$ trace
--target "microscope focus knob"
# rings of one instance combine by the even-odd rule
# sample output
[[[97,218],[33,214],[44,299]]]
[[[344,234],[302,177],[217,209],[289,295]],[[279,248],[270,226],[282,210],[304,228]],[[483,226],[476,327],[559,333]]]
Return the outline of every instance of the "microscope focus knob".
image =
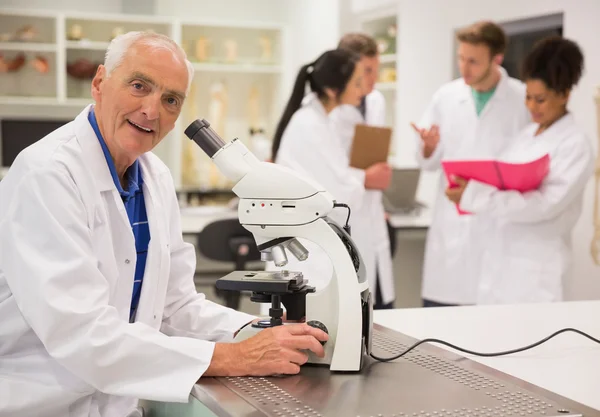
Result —
[[[327,327],[321,322],[316,320],[310,320],[312,321],[308,321],[307,323],[309,326],[317,328],[328,334],[329,334],[328,331]],[[319,342],[323,345],[326,343],[324,342]]]

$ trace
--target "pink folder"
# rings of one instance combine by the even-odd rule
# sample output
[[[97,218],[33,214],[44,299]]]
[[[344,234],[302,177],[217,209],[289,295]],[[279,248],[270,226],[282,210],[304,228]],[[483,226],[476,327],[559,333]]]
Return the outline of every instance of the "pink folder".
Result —
[[[456,183],[452,180],[453,176],[458,176],[468,180],[476,180],[493,186],[501,190],[515,190],[521,193],[538,189],[542,182],[549,172],[550,158],[548,154],[545,155],[533,161],[525,163],[510,163],[493,160],[454,160],[442,161],[443,168],[450,187],[456,186]],[[459,214],[470,214],[457,207]]]

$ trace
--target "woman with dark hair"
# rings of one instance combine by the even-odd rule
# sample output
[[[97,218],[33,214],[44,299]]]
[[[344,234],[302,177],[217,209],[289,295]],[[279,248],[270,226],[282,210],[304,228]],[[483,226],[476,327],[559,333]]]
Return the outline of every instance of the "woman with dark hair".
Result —
[[[320,116],[327,116],[333,109],[341,104],[348,104],[359,105],[362,97],[362,74],[357,65],[360,57],[352,52],[340,49],[325,51],[315,62],[302,66],[296,79],[292,93],[277,127],[272,145],[272,160],[276,162],[283,138],[285,134],[289,135],[295,133],[296,125],[300,122],[312,121],[315,111]],[[305,98],[307,83],[312,94]],[[319,121],[329,123],[327,117],[321,117]],[[293,123],[291,118],[300,110]]]
[[[459,180],[460,187],[446,190],[448,197],[463,209],[495,220],[486,237],[482,273],[478,293],[478,303],[516,303],[561,301],[563,297],[563,284],[568,277],[571,259],[571,232],[581,214],[584,188],[593,171],[593,153],[590,141],[576,124],[574,116],[567,107],[571,91],[577,84],[583,72],[584,59],[578,44],[558,36],[539,41],[525,59],[522,73],[527,87],[526,103],[534,123],[524,129],[501,159],[510,162],[527,162],[548,153],[550,157],[550,170],[539,189],[531,192],[504,191],[480,182]]]
[[[349,158],[330,116],[332,110],[343,104],[358,106],[364,93],[362,82],[363,69],[359,62],[361,56],[344,49],[336,49],[325,52],[314,62],[303,66],[299,73],[291,96],[276,131],[273,144],[273,162],[286,166],[313,179],[325,188],[338,202],[348,204],[351,209],[350,225],[352,226],[353,238],[362,256],[365,266],[369,269],[367,248],[360,242],[365,240],[359,232],[361,224],[365,223],[365,214],[363,204],[365,200],[365,190],[379,185],[387,179],[380,169],[359,170],[350,167]],[[309,251],[309,259],[301,263],[293,258],[289,259],[285,269],[301,271],[308,280],[311,285],[319,289],[326,285],[332,275],[333,270],[331,261],[322,249],[304,240],[302,242]],[[330,217],[341,225],[346,221],[347,211],[335,208]],[[375,271],[367,276],[375,300]],[[305,95],[307,85],[311,91]]]

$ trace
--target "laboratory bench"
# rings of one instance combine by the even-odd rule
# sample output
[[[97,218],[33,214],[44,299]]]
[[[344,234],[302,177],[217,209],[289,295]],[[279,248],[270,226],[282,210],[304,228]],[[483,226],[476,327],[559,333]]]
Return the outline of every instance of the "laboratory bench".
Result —
[[[303,366],[299,375],[283,377],[253,378],[204,378],[192,389],[189,404],[143,402],[149,417],[176,416],[182,417],[229,416],[251,417],[266,416],[307,416],[451,417],[501,417],[600,416],[600,345],[578,334],[564,333],[531,350],[500,357],[481,357],[463,354],[441,345],[424,344],[397,360],[390,362],[378,362],[369,358],[359,373],[332,373],[325,367]],[[403,350],[417,340],[425,338],[438,338],[461,347],[481,352],[498,352],[531,344],[562,328],[575,328],[600,338],[600,300],[544,304],[400,309],[375,312],[374,353],[382,357],[388,357]]]

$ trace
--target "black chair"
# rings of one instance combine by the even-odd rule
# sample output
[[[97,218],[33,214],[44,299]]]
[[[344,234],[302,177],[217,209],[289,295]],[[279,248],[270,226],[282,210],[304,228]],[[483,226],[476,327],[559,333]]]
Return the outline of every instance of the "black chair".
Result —
[[[206,258],[217,261],[234,263],[234,270],[246,270],[246,262],[259,261],[261,257],[256,245],[253,235],[240,224],[237,218],[218,220],[209,224],[198,234],[197,247],[200,253]],[[239,311],[240,299],[240,293],[236,291],[217,290],[217,295],[225,300],[226,306]]]

